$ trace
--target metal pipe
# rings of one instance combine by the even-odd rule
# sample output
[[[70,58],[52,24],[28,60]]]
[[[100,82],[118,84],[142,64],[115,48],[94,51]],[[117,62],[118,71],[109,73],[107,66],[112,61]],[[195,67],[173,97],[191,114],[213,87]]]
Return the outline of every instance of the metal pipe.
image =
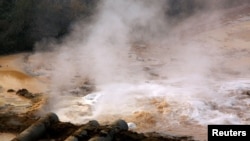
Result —
[[[95,120],[91,120],[93,121],[89,121],[87,124],[80,128],[76,131],[64,141],[77,141],[81,138],[85,138],[83,137],[88,135],[88,134],[87,130],[90,129],[99,127],[99,123]]]
[[[101,131],[99,136],[92,137],[92,138],[88,140],[90,141],[112,141],[115,134],[123,130],[128,130],[128,126],[126,122],[123,120],[120,119],[116,121],[112,124],[111,125],[110,127],[105,130],[103,130]]]
[[[23,131],[18,135],[16,135],[18,136],[10,141],[34,141],[38,139],[45,133],[47,128],[48,128],[53,124],[59,121],[58,117],[57,115],[53,113],[50,113],[48,114],[44,117],[39,120]]]

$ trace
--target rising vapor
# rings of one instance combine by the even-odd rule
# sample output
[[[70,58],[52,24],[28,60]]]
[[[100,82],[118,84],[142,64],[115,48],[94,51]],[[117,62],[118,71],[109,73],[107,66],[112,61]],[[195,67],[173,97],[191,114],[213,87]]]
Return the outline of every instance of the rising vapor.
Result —
[[[56,112],[63,120],[75,122],[85,122],[91,119],[99,119],[105,122],[112,118],[125,118],[139,125],[143,119],[152,121],[154,128],[141,129],[141,131],[158,130],[167,130],[162,128],[160,123],[177,124],[184,120],[204,124],[216,122],[221,122],[240,123],[241,119],[235,115],[230,117],[223,110],[215,111],[211,106],[222,102],[225,95],[218,95],[217,82],[224,79],[221,63],[227,59],[223,57],[223,53],[220,47],[222,45],[215,41],[205,41],[209,36],[201,33],[217,27],[221,26],[220,18],[222,10],[209,11],[209,9],[216,9],[214,1],[204,3],[193,0],[194,4],[189,6],[192,7],[198,4],[197,10],[190,13],[189,17],[183,17],[177,12],[179,19],[174,18],[167,11],[171,9],[171,1],[161,0],[154,1],[148,0],[103,0],[98,3],[97,10],[91,20],[91,24],[87,24],[83,21],[74,24],[71,34],[60,43],[51,42],[49,43],[38,43],[38,49],[45,46],[49,47],[50,51],[38,52],[29,57],[34,71],[49,83],[49,87],[47,92],[49,97],[49,105],[46,110]],[[86,96],[80,90],[87,80],[97,88],[93,92]],[[76,97],[72,96],[72,92],[77,90],[81,97]],[[212,99],[217,95],[218,101]]]

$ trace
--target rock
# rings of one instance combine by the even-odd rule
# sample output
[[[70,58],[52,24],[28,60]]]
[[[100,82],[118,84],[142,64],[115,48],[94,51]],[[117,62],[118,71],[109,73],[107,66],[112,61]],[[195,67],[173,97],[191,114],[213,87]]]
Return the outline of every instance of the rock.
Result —
[[[250,90],[246,90],[242,92],[242,94],[250,96]]]
[[[13,89],[9,89],[8,88],[7,92],[11,93],[16,91]]]
[[[17,91],[16,94],[23,97],[30,99],[34,98],[35,96],[26,89],[21,89]]]

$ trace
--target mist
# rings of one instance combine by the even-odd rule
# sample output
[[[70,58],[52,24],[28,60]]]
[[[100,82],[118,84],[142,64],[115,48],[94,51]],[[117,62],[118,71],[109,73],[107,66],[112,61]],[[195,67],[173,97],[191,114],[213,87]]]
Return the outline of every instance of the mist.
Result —
[[[49,85],[46,92],[48,95],[48,104],[44,110],[49,111],[56,112],[62,120],[80,123],[85,122],[91,119],[98,119],[104,122],[108,122],[114,118],[124,118],[138,125],[138,131],[142,131],[157,130],[161,131],[166,130],[161,127],[161,123],[168,123],[179,124],[183,121],[187,121],[194,124],[223,123],[241,123],[240,118],[235,115],[227,116],[231,113],[223,113],[212,108],[214,103],[218,104],[222,102],[225,95],[219,94],[218,83],[228,79],[228,75],[224,73],[222,64],[227,58],[221,48],[222,44],[216,41],[209,41],[205,39],[214,38],[209,35],[199,33],[213,29],[222,25],[220,18],[224,12],[221,8],[210,12],[209,9],[214,9],[215,1],[205,3],[194,1],[194,7],[191,13],[184,13],[173,11],[169,13],[166,11],[171,11],[171,2],[164,0],[151,1],[149,0],[103,0],[98,3],[96,11],[90,22],[79,21],[72,25],[72,31],[63,41],[59,43],[55,41],[44,42],[40,42],[36,44],[37,51],[33,55],[29,56],[30,66],[28,71],[38,76]],[[82,93],[80,88],[87,83],[95,86],[95,89],[88,94]],[[154,125],[154,128],[149,126],[140,124],[149,121],[149,125]],[[216,3],[218,7],[223,7],[225,3],[220,4]],[[72,93],[77,93],[78,97],[72,96]],[[213,100],[216,95],[219,100]],[[43,50],[47,48],[50,51],[40,51]],[[244,68],[238,71],[243,73]],[[177,16],[172,17],[174,12]],[[229,108],[225,105],[225,109]]]
[[[42,44],[43,49],[45,45],[49,48],[55,48],[55,54],[53,51],[53,57],[49,64],[58,64],[58,66],[53,65],[52,77],[53,84],[60,86],[60,82],[67,86],[64,81],[60,81],[61,75],[65,76],[62,79],[71,80],[77,73],[82,77],[93,80],[97,84],[102,84],[123,81],[127,82],[131,79],[137,80],[136,77],[145,77],[140,73],[142,68],[138,68],[132,71],[129,56],[133,50],[133,46],[143,46],[149,44],[153,44],[159,40],[158,38],[162,37],[167,34],[168,27],[164,13],[166,2],[162,0],[157,2],[158,3],[147,1],[128,1],[124,2],[118,1],[100,1],[98,8],[98,12],[93,19],[93,21],[90,25],[82,24],[82,22],[76,23],[71,36],[67,37],[63,43],[54,45],[53,43],[46,44]],[[42,46],[38,43],[38,49]]]

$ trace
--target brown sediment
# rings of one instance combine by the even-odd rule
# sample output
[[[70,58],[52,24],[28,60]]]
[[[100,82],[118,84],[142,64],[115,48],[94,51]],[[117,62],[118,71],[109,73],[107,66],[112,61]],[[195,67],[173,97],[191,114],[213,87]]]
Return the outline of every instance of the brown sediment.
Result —
[[[42,92],[44,88],[42,84],[35,78],[24,72],[22,69],[23,58],[25,57],[25,54],[15,54],[17,55],[1,56],[0,57],[0,66],[1,64],[0,73],[0,85],[2,90],[0,93],[0,100],[4,101],[1,105],[1,114],[8,113],[7,110],[8,112],[14,114],[12,113],[18,112],[18,114],[31,113],[36,111],[42,107],[46,100],[45,95],[41,93],[38,92]],[[24,91],[25,89],[26,87],[26,91]],[[18,117],[20,116],[15,116]]]
[[[31,77],[26,74],[23,73],[19,71],[13,70],[5,70],[1,71],[0,69],[0,76],[4,77],[2,76],[9,77],[13,77],[20,80],[31,79]]]
[[[7,113],[0,113],[0,132],[13,133],[19,133],[28,127],[37,120],[37,117],[33,116],[35,115],[18,114],[11,112]]]
[[[152,99],[151,100],[151,104],[153,104],[156,108],[158,112],[162,114],[168,112],[169,110],[169,105],[164,98],[154,98]]]
[[[156,125],[156,120],[153,114],[149,112],[143,111],[136,111],[138,112],[134,112],[133,117],[132,115],[133,119],[137,122],[138,127],[144,128],[145,129],[151,127],[149,126],[154,126],[155,123]]]
[[[246,30],[243,30],[232,33],[229,33],[228,35],[234,38],[247,41],[250,41],[250,28]]]

